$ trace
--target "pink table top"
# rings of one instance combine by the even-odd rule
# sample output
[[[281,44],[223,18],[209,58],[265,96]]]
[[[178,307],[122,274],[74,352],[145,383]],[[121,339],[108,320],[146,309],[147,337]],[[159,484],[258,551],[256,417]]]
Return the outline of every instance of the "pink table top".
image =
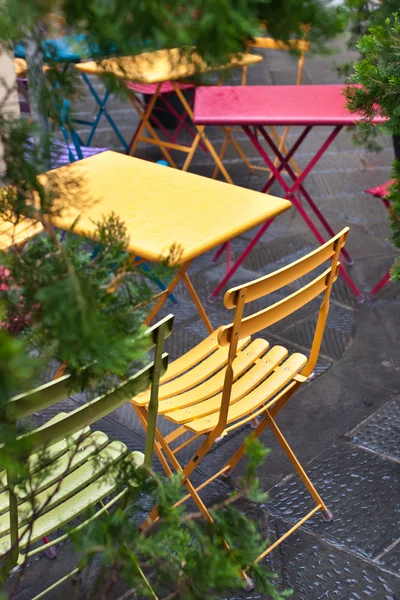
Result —
[[[343,95],[344,85],[289,85],[269,86],[221,86],[199,87],[196,92],[194,108],[194,123],[201,125],[291,125],[350,126],[361,120],[361,116],[348,111],[345,106],[345,99]],[[384,118],[375,118],[375,123],[383,123]]]

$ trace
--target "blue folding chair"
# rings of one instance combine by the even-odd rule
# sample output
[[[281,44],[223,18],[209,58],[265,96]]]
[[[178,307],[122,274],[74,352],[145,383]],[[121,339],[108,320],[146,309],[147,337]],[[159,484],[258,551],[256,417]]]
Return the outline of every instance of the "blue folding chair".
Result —
[[[43,57],[44,61],[50,61],[64,64],[64,71],[70,66],[87,59],[99,56],[99,51],[95,44],[89,42],[86,36],[82,35],[69,35],[54,39],[44,40],[42,43]],[[127,152],[129,151],[129,146],[108,111],[106,107],[107,102],[111,92],[107,89],[104,97],[100,98],[89,78],[86,74],[81,73],[83,79],[95,101],[98,106],[98,111],[96,116],[93,121],[79,119],[75,119],[75,123],[86,125],[90,127],[90,132],[84,145],[81,139],[80,144],[87,147],[91,144],[98,125],[103,114],[104,115],[122,145]],[[14,48],[14,54],[16,58],[21,58],[25,59],[25,47],[23,43],[17,43]],[[115,53],[115,48],[111,45],[109,49],[110,54]]]

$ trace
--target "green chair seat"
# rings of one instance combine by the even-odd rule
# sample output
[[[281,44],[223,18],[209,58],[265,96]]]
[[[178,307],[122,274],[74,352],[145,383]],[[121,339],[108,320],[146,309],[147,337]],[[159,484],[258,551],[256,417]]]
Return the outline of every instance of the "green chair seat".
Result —
[[[124,460],[138,468],[144,461],[144,453],[135,451],[129,454],[126,445],[118,441],[109,442],[107,435],[99,431],[90,433],[90,428],[84,428],[77,440],[77,434],[72,439],[66,439],[56,444],[57,448],[50,447],[46,453],[46,468],[33,473],[28,486],[19,484],[14,488],[18,501],[18,520],[20,540],[19,548],[23,551],[30,537],[24,531],[32,515],[33,505],[37,511],[43,511],[36,520],[28,543],[33,544],[66,524],[97,504],[106,496],[114,492],[118,484],[118,473]],[[8,491],[3,491],[0,495],[0,559],[10,550],[10,534],[9,496]],[[53,423],[61,419],[67,413],[61,413],[48,422]],[[52,454],[52,461],[48,458]]]

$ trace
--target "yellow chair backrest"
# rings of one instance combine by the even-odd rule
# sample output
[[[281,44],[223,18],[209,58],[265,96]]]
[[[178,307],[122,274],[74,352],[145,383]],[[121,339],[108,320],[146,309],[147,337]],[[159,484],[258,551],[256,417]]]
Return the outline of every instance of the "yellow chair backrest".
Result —
[[[236,355],[238,342],[242,339],[257,333],[290,315],[323,293],[309,359],[301,374],[307,377],[314,370],[318,357],[329,309],[330,298],[332,287],[338,276],[340,265],[339,258],[341,250],[345,244],[349,229],[347,227],[323,245],[309,254],[289,265],[270,274],[243,285],[231,289],[225,294],[224,303],[226,308],[235,310],[233,323],[219,329],[218,336],[218,342],[221,346],[230,345],[229,354],[233,361]],[[311,273],[326,262],[328,267],[309,282],[302,285],[299,289],[285,297],[281,300],[251,315],[244,317],[244,310],[247,303],[263,298]]]
[[[0,251],[6,251],[12,247],[16,247],[22,249],[26,242],[43,231],[43,226],[39,221],[35,221],[27,218],[23,218],[17,223],[13,223],[10,221],[0,220]]]
[[[302,39],[292,39],[286,42],[269,37],[257,37],[248,43],[248,48],[266,49],[270,50],[285,51],[295,51],[299,52],[298,67],[296,79],[296,85],[301,85],[305,59],[305,53],[309,50],[310,42],[305,37]],[[247,70],[246,66],[243,70],[242,85],[246,85],[247,77]],[[308,28],[304,28],[304,35],[308,30]]]

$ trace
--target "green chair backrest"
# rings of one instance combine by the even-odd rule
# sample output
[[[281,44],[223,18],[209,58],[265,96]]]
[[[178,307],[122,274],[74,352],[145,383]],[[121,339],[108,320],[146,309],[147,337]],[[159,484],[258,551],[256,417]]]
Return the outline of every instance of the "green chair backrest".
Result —
[[[144,352],[154,348],[154,360],[138,372],[114,388],[79,407],[57,422],[46,424],[35,430],[24,435],[19,439],[26,439],[31,452],[54,443],[65,437],[73,434],[114,411],[142,391],[151,386],[152,415],[156,418],[158,410],[158,387],[160,378],[167,368],[168,362],[168,354],[164,353],[164,340],[171,334],[173,322],[173,315],[169,315],[153,326],[147,329],[139,338]],[[57,379],[45,384],[30,391],[11,398],[6,407],[6,421],[11,423],[21,418],[55,404],[68,397],[75,391],[69,375],[65,375]]]

